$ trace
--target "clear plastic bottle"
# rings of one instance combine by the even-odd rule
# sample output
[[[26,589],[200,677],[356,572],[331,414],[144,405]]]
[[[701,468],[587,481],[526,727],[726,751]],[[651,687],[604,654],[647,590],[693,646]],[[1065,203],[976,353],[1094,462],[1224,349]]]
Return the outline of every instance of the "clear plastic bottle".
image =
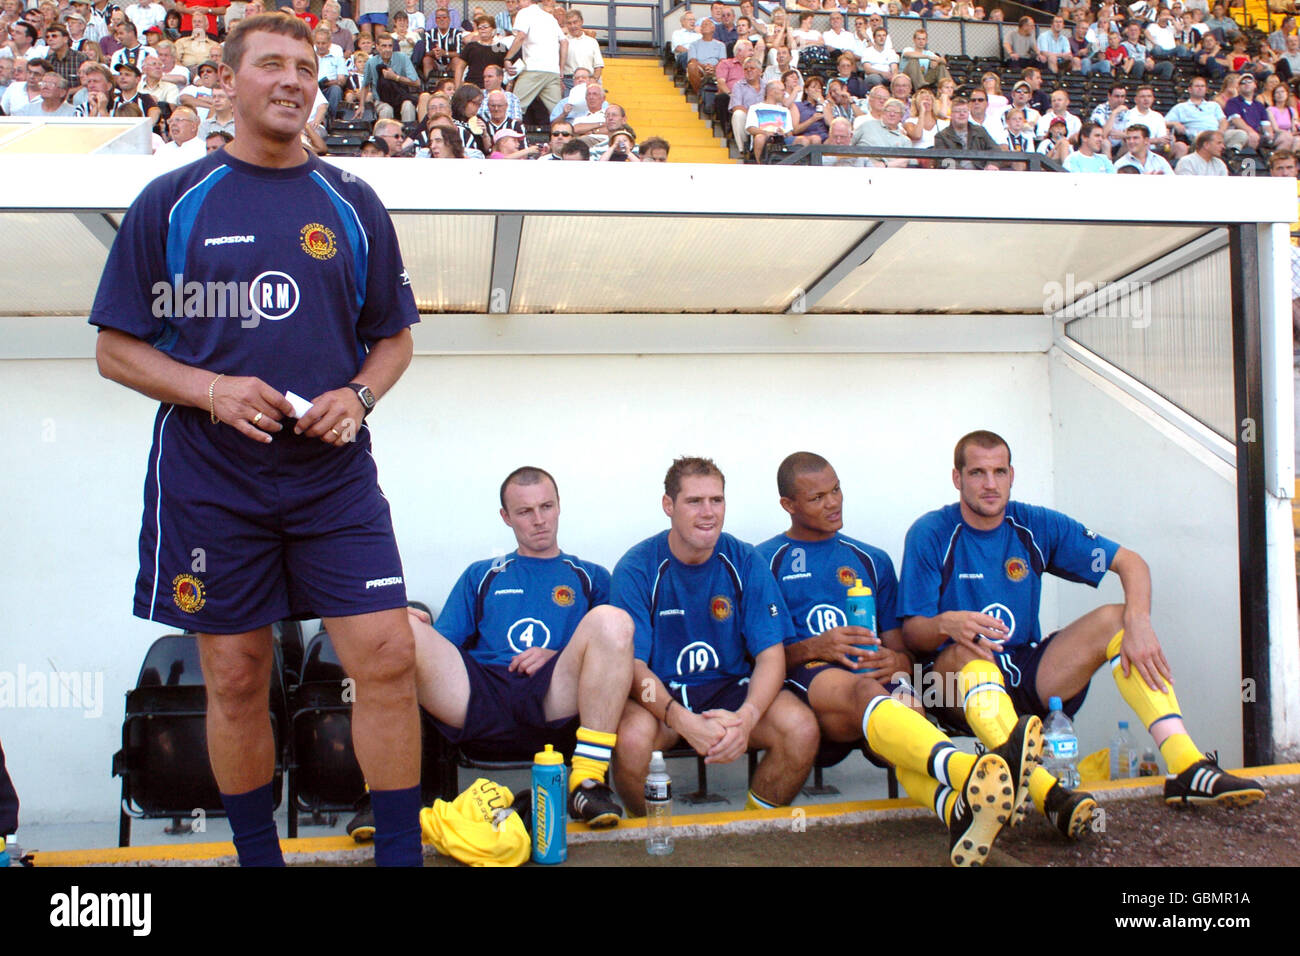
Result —
[[[1137,776],[1137,753],[1128,734],[1129,721],[1119,721],[1117,734],[1111,739],[1109,747],[1110,759],[1110,776],[1112,780],[1128,779]]]
[[[1049,701],[1050,712],[1044,727],[1043,767],[1050,773],[1066,788],[1075,789],[1081,785],[1077,769],[1078,743],[1071,721],[1063,712],[1061,699],[1054,695]]]
[[[648,854],[656,856],[665,856],[673,853],[673,839],[671,829],[672,806],[671,781],[662,752],[656,750],[652,755],[649,771],[645,784],[646,824],[646,846]]]

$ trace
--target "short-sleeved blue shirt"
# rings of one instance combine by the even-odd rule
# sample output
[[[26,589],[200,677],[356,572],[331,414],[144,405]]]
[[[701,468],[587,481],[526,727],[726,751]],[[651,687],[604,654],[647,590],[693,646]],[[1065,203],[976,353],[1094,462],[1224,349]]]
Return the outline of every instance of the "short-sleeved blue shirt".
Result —
[[[420,321],[389,213],[368,185],[309,154],[304,164],[283,170],[252,166],[220,150],[157,178],[146,187],[125,215],[107,261],[89,322],[141,338],[183,364],[225,374],[259,377],[281,392],[293,391],[307,400],[348,383],[360,369],[369,346]]]
[[[769,647],[785,642],[791,635],[790,618],[772,575],[754,548],[723,532],[710,558],[701,565],[685,565],[670,553],[667,530],[632,547],[614,569],[611,603],[629,612],[635,624],[634,653],[659,677],[669,684],[692,686],[720,679],[745,677],[752,673],[752,659]]]
[[[535,646],[561,652],[585,615],[592,607],[608,603],[610,592],[610,574],[604,567],[563,553],[550,559],[514,555],[475,562],[459,578],[437,620],[435,629],[455,645],[465,647],[479,663],[506,667],[515,656]]]
[[[932,617],[949,610],[981,611],[999,619],[1010,629],[1004,647],[1009,648],[1041,640],[1039,617],[1043,573],[1096,587],[1103,578],[1120,546],[1058,511],[1010,501],[1002,524],[984,532],[966,525],[957,502],[922,516],[912,525],[906,537],[900,589],[900,617]]]
[[[759,544],[756,549],[768,563],[791,615],[794,633],[790,643],[795,643],[848,623],[844,609],[848,590],[859,579],[872,590],[875,600],[878,631],[882,634],[899,626],[897,611],[897,579],[892,561],[885,551],[839,533],[826,540],[814,542],[797,540],[781,534]]]

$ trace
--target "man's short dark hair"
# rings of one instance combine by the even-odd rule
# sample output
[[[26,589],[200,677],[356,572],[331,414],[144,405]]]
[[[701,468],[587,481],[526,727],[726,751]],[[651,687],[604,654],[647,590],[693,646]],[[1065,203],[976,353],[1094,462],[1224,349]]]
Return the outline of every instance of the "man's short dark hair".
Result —
[[[1126,127],[1125,132],[1139,132],[1145,140],[1150,138],[1150,130],[1145,124],[1135,123]]]
[[[1080,141],[1082,141],[1088,137],[1094,129],[1103,129],[1102,125],[1092,121],[1089,121],[1082,124],[1079,134]]]
[[[261,32],[268,32],[296,38],[312,49],[313,59],[315,55],[311,29],[304,20],[278,12],[261,14],[241,19],[230,30],[222,47],[222,61],[234,71],[238,71],[242,62],[248,35]]]
[[[12,23],[10,29],[18,28],[26,31],[28,37],[34,44],[38,38],[38,33],[33,25],[25,20],[21,19]]]
[[[233,134],[225,130],[211,130],[205,137],[205,141],[215,137],[221,138],[223,145],[232,142],[234,138]]]
[[[38,57],[28,59],[27,64],[29,71],[32,67],[36,67],[45,72],[49,72],[53,71],[53,65],[47,59]],[[109,70],[110,79],[112,75],[111,70]]]
[[[511,484],[522,485],[532,485],[540,483],[544,479],[549,480],[556,492],[557,501],[559,496],[557,483],[550,473],[540,468],[532,466],[523,466],[511,472],[501,484],[499,495],[502,509],[506,507],[504,497],[506,488]]]
[[[561,148],[560,153],[561,158],[573,155],[579,155],[584,162],[590,160],[590,149],[588,144],[579,139],[574,139]]]
[[[787,456],[778,467],[777,476],[778,491],[781,497],[793,500],[796,493],[796,479],[800,475],[819,472],[831,467],[829,462],[821,456],[814,453],[801,451]]]
[[[573,123],[568,120],[562,119],[557,119],[550,124],[549,131],[553,133],[560,127],[567,127],[571,133],[573,130]]]
[[[642,142],[639,147],[640,156],[646,156],[652,150],[659,149],[663,149],[666,156],[670,150],[670,144],[664,139],[660,137],[652,137]]]
[[[1194,149],[1199,150],[1213,139],[1215,135],[1220,135],[1219,131],[1215,129],[1202,131],[1198,134],[1194,142]]]
[[[967,446],[972,445],[988,450],[1003,447],[1007,448],[1008,466],[1011,462],[1011,454],[1008,443],[1000,436],[988,430],[977,430],[963,436],[957,443],[954,450],[954,466],[957,471],[962,471],[965,466],[965,454]]]
[[[686,477],[702,476],[717,477],[722,483],[725,491],[725,476],[711,458],[683,456],[675,459],[665,475],[664,483],[665,493],[674,502],[680,491],[682,480]]]

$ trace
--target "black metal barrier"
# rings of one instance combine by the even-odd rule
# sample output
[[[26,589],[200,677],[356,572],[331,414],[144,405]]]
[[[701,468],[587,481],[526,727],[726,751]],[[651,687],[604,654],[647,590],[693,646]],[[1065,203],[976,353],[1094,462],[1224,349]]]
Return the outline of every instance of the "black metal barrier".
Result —
[[[782,158],[777,165],[824,165],[821,160],[826,156],[841,156],[879,158],[905,158],[910,160],[929,161],[933,168],[951,169],[962,168],[963,163],[968,162],[979,168],[987,167],[991,163],[997,168],[1014,168],[1013,164],[1023,164],[1030,171],[1064,171],[1060,164],[1040,153],[1032,152],[949,150],[932,148],[920,149],[901,147],[841,146],[819,144],[801,146]]]

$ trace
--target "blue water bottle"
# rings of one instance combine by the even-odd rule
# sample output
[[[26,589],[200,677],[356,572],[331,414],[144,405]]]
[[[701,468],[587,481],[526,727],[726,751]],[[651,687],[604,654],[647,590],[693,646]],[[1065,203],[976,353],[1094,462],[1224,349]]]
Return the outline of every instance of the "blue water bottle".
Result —
[[[539,864],[560,864],[567,860],[567,770],[562,756],[547,743],[543,751],[536,753],[532,771],[533,835],[532,859]]]
[[[848,589],[845,610],[848,625],[866,628],[876,635],[876,612],[875,599],[871,589],[864,586],[861,579],[856,579],[854,586]],[[875,652],[879,646],[879,640],[872,643],[855,645],[864,652]],[[871,669],[867,667],[855,669],[854,673],[863,673]]]

